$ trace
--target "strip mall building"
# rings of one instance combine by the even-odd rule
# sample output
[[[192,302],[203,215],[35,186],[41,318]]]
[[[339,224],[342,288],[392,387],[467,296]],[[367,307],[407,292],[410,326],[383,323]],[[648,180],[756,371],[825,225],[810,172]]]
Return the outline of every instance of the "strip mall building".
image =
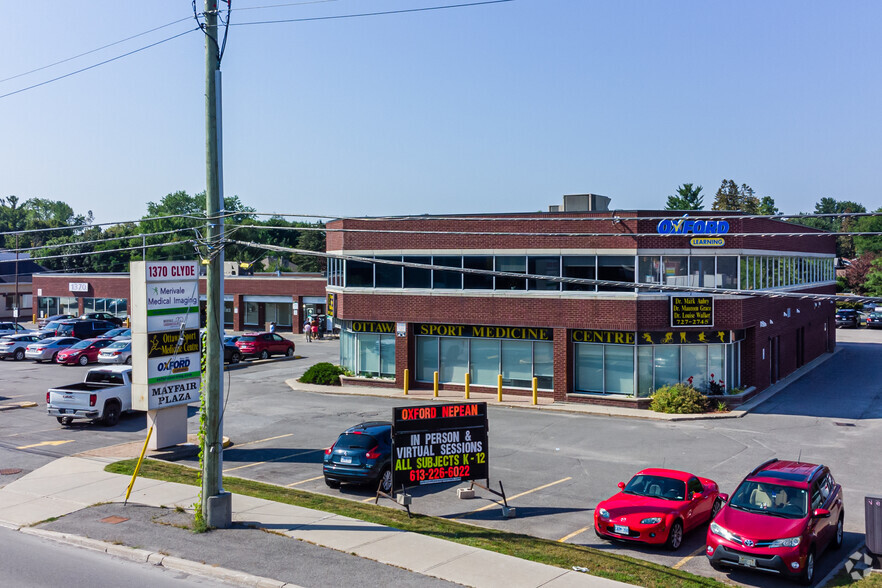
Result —
[[[530,394],[534,377],[541,395],[564,401],[645,406],[653,390],[668,383],[686,382],[711,393],[753,388],[758,392],[835,347],[834,302],[775,294],[835,294],[835,236],[785,222],[698,211],[688,217],[667,211],[607,211],[607,197],[575,194],[544,213],[339,219],[328,223],[327,251],[345,258],[329,260],[328,287],[337,326],[341,328],[341,364],[376,385],[401,386],[407,369],[413,388],[431,387],[437,371],[441,388],[463,389],[467,373],[473,390],[495,391],[500,374],[505,393]],[[720,288],[730,292],[706,293],[689,288]],[[683,291],[666,291],[665,286],[683,287]]]

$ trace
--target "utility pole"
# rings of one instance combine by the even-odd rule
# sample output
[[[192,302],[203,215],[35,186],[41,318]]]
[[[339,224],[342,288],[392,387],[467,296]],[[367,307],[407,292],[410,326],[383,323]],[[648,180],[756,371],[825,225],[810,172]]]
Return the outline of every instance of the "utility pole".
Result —
[[[219,103],[221,94],[218,31],[218,17],[217,0],[204,0],[205,29],[206,83],[205,101],[206,111],[206,203],[208,254],[206,285],[206,371],[203,392],[205,396],[205,422],[203,454],[202,506],[205,523],[214,528],[229,528],[231,524],[231,494],[224,492],[222,486],[222,404],[223,358],[220,345],[223,316],[223,270],[222,241],[224,235],[223,218],[218,214],[223,209],[221,168]]]
[[[16,251],[15,266],[15,289],[13,306],[14,322],[17,328],[20,311],[19,296],[19,273],[18,268],[19,250],[19,234],[15,233],[15,247]]]

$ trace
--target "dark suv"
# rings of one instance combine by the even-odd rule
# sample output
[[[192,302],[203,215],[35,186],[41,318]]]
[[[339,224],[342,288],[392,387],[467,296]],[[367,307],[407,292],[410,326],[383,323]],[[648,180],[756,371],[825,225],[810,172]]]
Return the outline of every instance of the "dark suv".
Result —
[[[859,320],[859,316],[856,310],[852,309],[837,309],[835,316],[835,323],[837,328],[842,327],[848,327],[857,328]]]
[[[332,446],[325,450],[323,460],[323,472],[326,484],[332,488],[339,488],[342,483],[367,484],[374,488],[378,485],[381,490],[388,493],[392,490],[391,459],[391,422],[365,422],[348,429],[341,434]]]
[[[82,320],[76,319],[72,320],[61,321],[55,332],[55,336],[75,337],[82,340],[99,337],[105,333],[115,328],[115,325],[109,322],[98,320]]]
[[[813,582],[817,559],[829,545],[835,548],[842,547],[844,517],[843,492],[826,466],[773,459],[762,464],[749,473],[720,510],[709,526],[706,543],[706,554],[713,568],[737,567],[775,573],[796,579],[807,585]]]

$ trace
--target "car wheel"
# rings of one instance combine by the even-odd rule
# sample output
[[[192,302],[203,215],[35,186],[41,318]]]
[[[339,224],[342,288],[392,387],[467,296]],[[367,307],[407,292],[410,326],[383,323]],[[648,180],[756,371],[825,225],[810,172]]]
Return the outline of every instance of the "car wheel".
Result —
[[[672,525],[669,532],[666,546],[669,550],[673,551],[677,550],[681,546],[683,537],[683,523],[677,519]]]
[[[812,548],[808,553],[802,575],[799,578],[799,582],[803,585],[811,585],[814,579],[815,557],[814,551]]]
[[[269,354],[267,350],[262,350],[260,353],[259,358],[262,360],[268,359],[269,358]]]
[[[289,357],[289,358],[294,356],[294,348],[288,348],[286,352],[286,356]]]
[[[89,359],[86,355],[82,355],[78,360],[79,365],[84,366],[85,366],[89,363]]]
[[[722,503],[720,499],[715,499],[711,512],[709,520],[713,520],[717,515],[722,507]]]
[[[241,359],[241,355],[237,352],[233,352],[231,356],[230,362],[231,364],[235,364],[239,363]]]
[[[53,363],[57,361],[58,352],[57,351],[53,353],[51,360]]]
[[[727,567],[720,563],[710,559],[708,560],[711,566],[714,570],[722,572],[727,571]]]
[[[119,422],[120,412],[120,406],[114,401],[108,401],[105,405],[104,411],[103,424],[108,427],[114,426]]]
[[[330,478],[325,478],[325,482],[328,487],[332,489],[339,489],[341,485],[340,481],[329,479]]]
[[[131,354],[130,356],[126,358],[125,363],[127,365],[131,365],[132,363],[132,359]]]
[[[14,357],[15,361],[20,361],[24,359],[24,350],[20,349],[16,349]]]
[[[392,475],[390,467],[386,467],[382,472],[380,478],[379,486],[379,490],[387,494],[390,494],[392,490]]]
[[[844,518],[841,514],[837,523],[834,540],[832,546],[834,549],[838,549],[842,547],[844,539],[843,528],[843,524]]]

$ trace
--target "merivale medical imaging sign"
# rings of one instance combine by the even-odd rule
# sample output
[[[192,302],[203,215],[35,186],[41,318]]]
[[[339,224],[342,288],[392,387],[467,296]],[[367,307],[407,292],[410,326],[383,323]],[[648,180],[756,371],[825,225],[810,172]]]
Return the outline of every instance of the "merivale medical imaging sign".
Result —
[[[133,408],[140,410],[154,410],[198,401],[201,376],[199,337],[199,306],[198,267],[195,261],[175,261],[171,262],[131,262],[132,333],[133,369]]]

